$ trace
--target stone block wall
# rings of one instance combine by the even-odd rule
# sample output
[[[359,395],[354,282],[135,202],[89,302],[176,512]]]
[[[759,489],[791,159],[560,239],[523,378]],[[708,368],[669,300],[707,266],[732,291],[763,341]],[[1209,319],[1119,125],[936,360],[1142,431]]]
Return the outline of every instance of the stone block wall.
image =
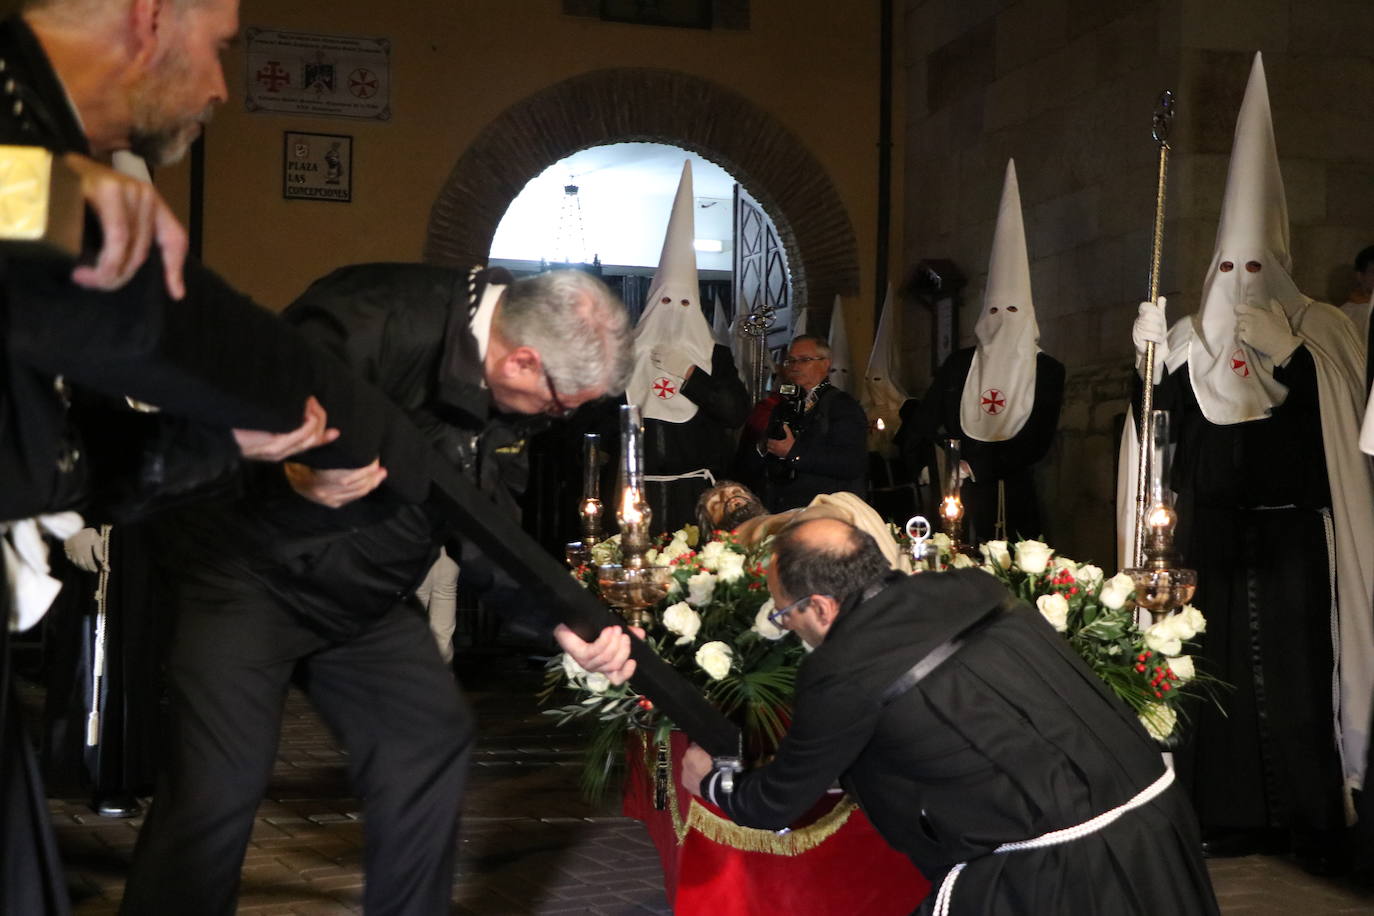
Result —
[[[1211,255],[1234,126],[1254,50],[1264,53],[1290,213],[1296,280],[1305,293],[1340,303],[1348,291],[1353,253],[1374,241],[1374,124],[1359,103],[1374,91],[1374,6],[1364,0],[905,0],[904,10],[905,137],[904,272],[924,258],[950,257],[971,277],[960,315],[961,346],[972,345],[1005,161],[1017,161],[1042,347],[1070,370],[1059,439],[1041,474],[1049,535],[1068,555],[1114,563],[1113,511],[1117,442],[1131,377],[1130,326],[1147,291],[1158,151],[1150,137],[1150,116],[1161,89],[1175,91],[1179,114],[1173,129],[1161,287],[1174,317],[1193,312]],[[910,391],[924,392],[932,365],[928,313],[909,303],[903,344]]]

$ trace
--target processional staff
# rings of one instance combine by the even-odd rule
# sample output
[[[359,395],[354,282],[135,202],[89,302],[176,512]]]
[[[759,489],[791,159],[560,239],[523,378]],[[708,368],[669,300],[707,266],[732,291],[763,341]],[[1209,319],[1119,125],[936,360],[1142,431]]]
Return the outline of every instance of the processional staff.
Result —
[[[1180,558],[1173,548],[1173,534],[1178,517],[1169,503],[1165,476],[1168,444],[1168,414],[1153,410],[1153,390],[1156,353],[1154,342],[1146,342],[1137,472],[1136,517],[1132,567],[1124,571],[1133,579],[1135,608],[1150,612],[1155,624],[1190,601],[1196,588],[1196,571],[1181,567]],[[1173,94],[1166,90],[1161,96],[1153,118],[1153,136],[1159,147],[1159,165],[1148,299],[1155,305],[1159,300],[1159,279],[1167,182],[1168,132],[1174,111]]]
[[[1144,547],[1146,520],[1150,508],[1149,475],[1153,434],[1153,387],[1156,352],[1154,341],[1148,341],[1145,348],[1144,379],[1137,461],[1137,481],[1135,527],[1131,557],[1132,565],[1139,567],[1144,561]],[[1152,136],[1158,146],[1158,171],[1156,205],[1153,229],[1148,298],[1151,303],[1158,304],[1166,197],[1169,149],[1168,134],[1174,114],[1174,97],[1172,91],[1164,90],[1153,113]]]

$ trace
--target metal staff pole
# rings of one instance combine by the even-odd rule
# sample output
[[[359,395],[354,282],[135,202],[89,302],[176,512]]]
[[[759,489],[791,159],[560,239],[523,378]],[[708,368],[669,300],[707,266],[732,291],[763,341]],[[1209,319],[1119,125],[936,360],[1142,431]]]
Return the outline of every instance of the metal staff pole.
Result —
[[[1139,427],[1139,446],[1137,460],[1136,520],[1131,560],[1133,566],[1140,566],[1144,558],[1143,552],[1149,495],[1148,488],[1152,433],[1153,388],[1156,353],[1154,342],[1147,342],[1145,351],[1144,380]],[[1174,97],[1171,91],[1165,90],[1160,97],[1152,118],[1152,135],[1159,148],[1156,207],[1153,229],[1148,298],[1151,303],[1158,303],[1167,182],[1167,171],[1169,152],[1168,134],[1174,114]]]

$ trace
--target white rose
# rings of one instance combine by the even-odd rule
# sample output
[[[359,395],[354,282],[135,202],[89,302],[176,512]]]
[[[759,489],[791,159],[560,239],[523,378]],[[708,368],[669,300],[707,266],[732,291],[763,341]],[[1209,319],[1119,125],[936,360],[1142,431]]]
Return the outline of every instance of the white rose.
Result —
[[[692,642],[701,626],[701,618],[686,602],[678,602],[665,609],[662,616],[662,621],[665,628],[681,637],[676,641],[676,645],[684,645]]]
[[[977,566],[974,560],[962,553],[957,553],[952,556],[950,563],[951,567],[956,568],[971,568]]]
[[[760,608],[751,629],[755,633],[765,639],[772,640],[778,640],[785,636],[787,632],[769,619],[769,615],[774,611],[775,607],[773,599],[769,597]]]
[[[733,657],[732,649],[726,643],[719,641],[713,641],[705,644],[698,649],[695,655],[695,661],[713,680],[721,680],[729,674]]]
[[[679,531],[659,554],[659,565],[668,565],[683,555],[689,552],[690,548],[683,533]]]
[[[698,560],[702,567],[708,570],[714,571],[721,557],[726,551],[724,541],[710,541],[698,554]]]
[[[745,558],[743,554],[729,551],[720,556],[717,568],[717,574],[721,582],[728,583],[734,582],[743,577],[745,569]]]
[[[660,563],[659,556],[659,551],[653,548],[650,548],[644,552],[644,563],[651,566],[668,565],[666,560]]]
[[[695,607],[700,607],[710,602],[714,591],[717,577],[712,573],[705,571],[701,571],[688,578],[687,583],[688,591],[687,602]]]
[[[571,655],[564,653],[562,657],[562,664],[566,679],[570,682],[576,684],[580,684],[589,672],[578,663]]]
[[[948,553],[951,549],[953,545],[952,539],[948,535],[943,532],[937,532],[930,536],[928,540],[932,544],[941,552]]]
[[[1117,574],[1104,584],[1100,594],[1099,599],[1103,606],[1113,610],[1121,609],[1134,590],[1134,582],[1125,572]]]
[[[1077,578],[1076,574],[1079,565],[1071,559],[1061,556],[1054,556],[1053,561],[1052,568],[1055,573],[1066,571]]]
[[[1155,703],[1139,714],[1138,718],[1152,738],[1158,741],[1162,741],[1168,738],[1173,732],[1177,723],[1177,713],[1168,705],[1161,703]]]
[[[1189,617],[1181,612],[1168,616],[1162,623],[1181,641],[1191,640],[1196,634]]]
[[[595,694],[604,694],[611,685],[607,675],[598,672],[588,674],[586,678],[585,684],[588,690]]]
[[[600,541],[591,547],[591,565],[604,565],[618,563],[621,557],[620,544],[620,535],[618,534],[608,539]]]
[[[980,550],[986,562],[990,566],[1010,569],[1011,561],[1007,540],[993,540],[985,542],[980,546]]]
[[[1181,610],[1177,616],[1184,618],[1194,634],[1206,632],[1206,618],[1198,609],[1191,605],[1185,605]]]
[[[1180,683],[1185,683],[1194,678],[1196,674],[1194,661],[1191,655],[1181,655],[1168,660],[1168,666]]]
[[[1074,571],[1074,575],[1077,582],[1086,589],[1095,590],[1103,584],[1104,572],[1100,567],[1090,564],[1083,564]]]
[[[1176,656],[1183,650],[1181,641],[1167,619],[1151,626],[1144,631],[1143,637],[1145,645],[1153,651],[1168,656]]]
[[[1067,619],[1069,608],[1067,600],[1060,594],[1041,595],[1036,599],[1036,604],[1041,613],[1053,626],[1056,631],[1063,632],[1067,630]]]
[[[1031,575],[1041,575],[1046,569],[1053,553],[1053,549],[1043,542],[1032,540],[1019,541],[1015,546],[1016,563],[1020,570]]]

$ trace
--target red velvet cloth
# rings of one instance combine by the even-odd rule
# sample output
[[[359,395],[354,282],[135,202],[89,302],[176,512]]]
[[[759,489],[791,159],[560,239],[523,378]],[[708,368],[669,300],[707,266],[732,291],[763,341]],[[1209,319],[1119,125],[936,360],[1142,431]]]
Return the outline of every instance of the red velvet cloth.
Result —
[[[794,856],[744,851],[718,843],[692,828],[679,845],[670,809],[654,809],[652,772],[645,769],[641,743],[633,737],[628,746],[624,814],[644,822],[662,860],[666,893],[675,915],[752,916],[759,913],[816,914],[850,913],[883,916],[906,916],[915,910],[931,887],[907,857],[887,846],[860,809],[853,811],[843,826],[821,844]],[[676,792],[681,819],[687,819],[691,797],[679,784],[680,761],[687,745],[684,735],[674,733],[672,743],[672,790]],[[720,809],[698,799],[711,812],[721,816]],[[833,807],[833,799],[819,813]]]

